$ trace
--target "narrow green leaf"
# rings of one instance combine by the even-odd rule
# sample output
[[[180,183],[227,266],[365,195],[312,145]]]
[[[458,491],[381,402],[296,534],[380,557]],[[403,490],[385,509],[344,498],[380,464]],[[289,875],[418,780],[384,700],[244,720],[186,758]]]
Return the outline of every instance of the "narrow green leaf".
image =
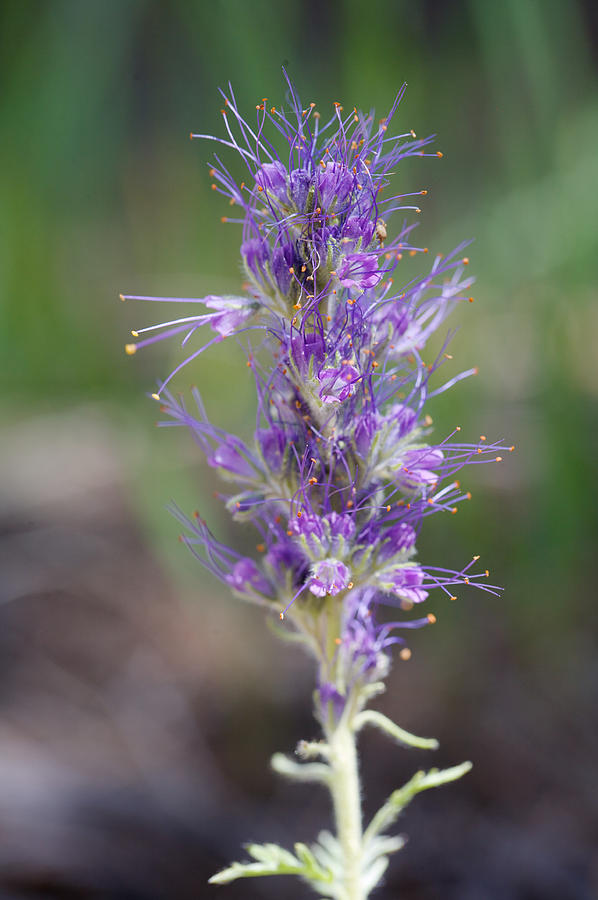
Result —
[[[460,765],[443,770],[432,769],[427,772],[419,771],[402,787],[392,793],[386,802],[376,814],[364,834],[364,841],[367,842],[382,832],[390,825],[394,823],[401,812],[413,798],[416,794],[427,789],[443,785],[457,780],[471,770],[472,762],[465,762]]]
[[[355,717],[354,724],[354,730],[357,732],[366,725],[372,725],[387,734],[402,745],[423,749],[436,750],[439,745],[437,739],[419,737],[412,734],[401,728],[380,712],[372,710],[366,710]]]
[[[275,753],[271,759],[271,766],[278,773],[290,779],[301,782],[328,783],[330,779],[330,769],[328,765],[323,763],[297,763],[281,753]]]
[[[256,862],[235,863],[211,877],[208,883],[215,884],[225,884],[240,878],[269,876],[276,875],[296,875],[311,882],[320,882],[328,884],[333,880],[332,873],[321,865],[307,846],[299,843],[295,845],[296,856],[276,844],[250,845],[246,848],[249,854]]]

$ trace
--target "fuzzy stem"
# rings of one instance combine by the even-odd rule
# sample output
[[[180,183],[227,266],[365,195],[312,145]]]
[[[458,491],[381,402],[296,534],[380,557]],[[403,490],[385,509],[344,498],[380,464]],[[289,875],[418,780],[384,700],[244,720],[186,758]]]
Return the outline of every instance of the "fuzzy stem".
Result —
[[[360,787],[357,751],[355,737],[350,721],[346,716],[342,716],[336,728],[328,737],[330,749],[330,764],[332,771],[329,784],[332,797],[338,839],[343,855],[344,886],[346,900],[367,900],[361,885],[362,854],[363,850]]]

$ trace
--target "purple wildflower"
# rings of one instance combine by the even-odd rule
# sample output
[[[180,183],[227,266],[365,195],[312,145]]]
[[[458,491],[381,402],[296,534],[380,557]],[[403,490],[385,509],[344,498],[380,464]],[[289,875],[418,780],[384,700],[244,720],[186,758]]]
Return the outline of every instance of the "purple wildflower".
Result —
[[[315,563],[312,567],[308,583],[309,589],[314,596],[323,597],[327,595],[335,596],[346,589],[350,582],[350,573],[347,567],[341,562],[333,558],[330,558],[323,561]]]
[[[420,212],[412,200],[427,191],[396,195],[388,191],[390,173],[407,157],[442,156],[428,150],[431,138],[418,139],[410,130],[392,137],[390,128],[403,93],[402,89],[384,120],[335,105],[329,117],[321,117],[312,103],[303,108],[291,85],[289,113],[260,102],[253,125],[239,113],[232,91],[224,96],[225,138],[197,135],[238,153],[249,174],[239,184],[217,155],[210,171],[214,188],[238,210],[238,217],[227,221],[242,225],[241,258],[249,283],[247,296],[208,297],[198,300],[128,296],[132,299],[200,304],[205,311],[139,330],[128,352],[175,335],[186,349],[205,323],[216,337],[192,350],[156,392],[167,419],[159,424],[187,426],[209,461],[233,488],[219,496],[235,519],[252,522],[262,559],[250,559],[219,543],[199,517],[192,521],[175,512],[185,529],[183,540],[209,569],[241,596],[285,612],[329,654],[329,643],[315,619],[325,603],[341,610],[342,628],[335,656],[328,658],[320,679],[320,701],[343,707],[333,669],[341,666],[346,687],[376,678],[387,667],[391,645],[404,642],[395,631],[425,626],[434,616],[379,625],[377,611],[380,603],[408,610],[425,601],[434,588],[452,597],[457,586],[469,584],[496,594],[485,570],[473,573],[474,560],[457,572],[417,562],[417,536],[426,516],[455,510],[469,495],[453,477],[464,465],[497,460],[508,447],[484,439],[469,444],[454,438],[459,430],[437,442],[430,441],[430,420],[425,411],[428,400],[476,371],[470,368],[439,383],[438,374],[447,361],[446,345],[430,363],[421,359],[428,340],[457,304],[467,300],[471,283],[462,247],[445,257],[437,256],[421,277],[402,273],[406,258],[428,251],[412,242],[413,224],[394,221],[396,213]],[[211,343],[252,331],[248,363],[255,377],[258,411],[254,440],[247,443],[209,423],[198,391],[193,392],[197,414],[164,389],[172,377]]]

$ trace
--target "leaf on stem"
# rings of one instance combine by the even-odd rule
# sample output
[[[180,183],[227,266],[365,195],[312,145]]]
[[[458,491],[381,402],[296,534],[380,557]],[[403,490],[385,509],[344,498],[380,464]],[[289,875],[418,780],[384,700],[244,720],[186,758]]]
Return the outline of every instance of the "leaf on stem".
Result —
[[[295,844],[295,850],[296,856],[275,844],[249,844],[246,849],[255,862],[235,863],[210,878],[208,883],[215,884],[224,884],[243,877],[256,877],[274,875],[297,875],[311,882],[330,883],[333,879],[332,874],[320,865],[309,848],[303,844]]]
[[[392,793],[386,802],[376,814],[364,834],[364,842],[368,842],[377,835],[384,831],[387,827],[395,822],[401,812],[408,804],[416,794],[427,789],[440,786],[457,780],[470,771],[472,767],[472,762],[465,762],[459,765],[444,770],[432,769],[427,772],[419,771],[402,787]]]
[[[372,710],[367,710],[355,716],[354,725],[354,730],[357,732],[366,725],[372,725],[385,733],[402,745],[422,749],[437,750],[439,745],[437,739],[419,737],[412,734],[401,728],[380,712]]]
[[[288,757],[281,753],[275,753],[271,759],[271,766],[277,773],[296,781],[321,783],[328,784],[330,779],[330,769],[328,765],[323,763],[296,763]]]

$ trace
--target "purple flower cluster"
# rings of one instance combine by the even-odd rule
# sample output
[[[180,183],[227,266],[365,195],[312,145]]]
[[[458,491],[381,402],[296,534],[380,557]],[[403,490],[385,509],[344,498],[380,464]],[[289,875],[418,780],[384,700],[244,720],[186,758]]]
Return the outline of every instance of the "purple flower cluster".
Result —
[[[442,156],[426,150],[432,138],[420,139],[412,132],[391,136],[390,127],[404,90],[399,93],[387,117],[381,120],[337,104],[326,122],[311,103],[304,109],[289,83],[290,110],[286,113],[260,101],[254,125],[240,115],[231,90],[222,111],[226,138],[197,135],[236,151],[246,170],[245,181],[237,180],[217,155],[210,171],[215,189],[240,211],[235,221],[242,226],[241,258],[248,283],[246,296],[188,300],[210,310],[140,330],[151,335],[127,347],[127,353],[168,336],[180,335],[186,347],[205,323],[217,334],[190,353],[162,384],[157,394],[169,425],[184,425],[191,431],[210,463],[233,488],[220,496],[235,519],[249,522],[259,536],[257,559],[247,558],[216,540],[202,519],[175,511],[185,529],[183,539],[205,566],[241,597],[271,607],[292,621],[320,661],[320,701],[341,710],[353,687],[379,679],[388,666],[388,647],[403,642],[396,632],[434,622],[434,616],[386,622],[382,607],[395,606],[406,612],[425,601],[433,588],[452,598],[457,587],[466,583],[496,593],[474,561],[457,571],[426,565],[417,559],[416,540],[425,517],[439,512],[455,513],[459,502],[469,497],[454,476],[466,464],[500,460],[500,453],[513,448],[484,440],[464,444],[457,432],[433,443],[426,401],[476,370],[468,370],[437,385],[437,372],[448,358],[446,343],[429,363],[422,358],[428,339],[454,307],[467,298],[471,283],[462,246],[446,257],[436,257],[423,276],[406,280],[398,276],[403,258],[428,251],[411,243],[412,223],[389,224],[394,213],[420,210],[406,201],[427,191],[387,196],[390,176],[408,156]],[[175,373],[215,341],[250,331],[259,338],[247,360],[257,381],[258,425],[250,445],[209,422],[199,391],[194,390],[190,406],[166,388]],[[124,298],[181,302],[182,298],[128,297]]]

